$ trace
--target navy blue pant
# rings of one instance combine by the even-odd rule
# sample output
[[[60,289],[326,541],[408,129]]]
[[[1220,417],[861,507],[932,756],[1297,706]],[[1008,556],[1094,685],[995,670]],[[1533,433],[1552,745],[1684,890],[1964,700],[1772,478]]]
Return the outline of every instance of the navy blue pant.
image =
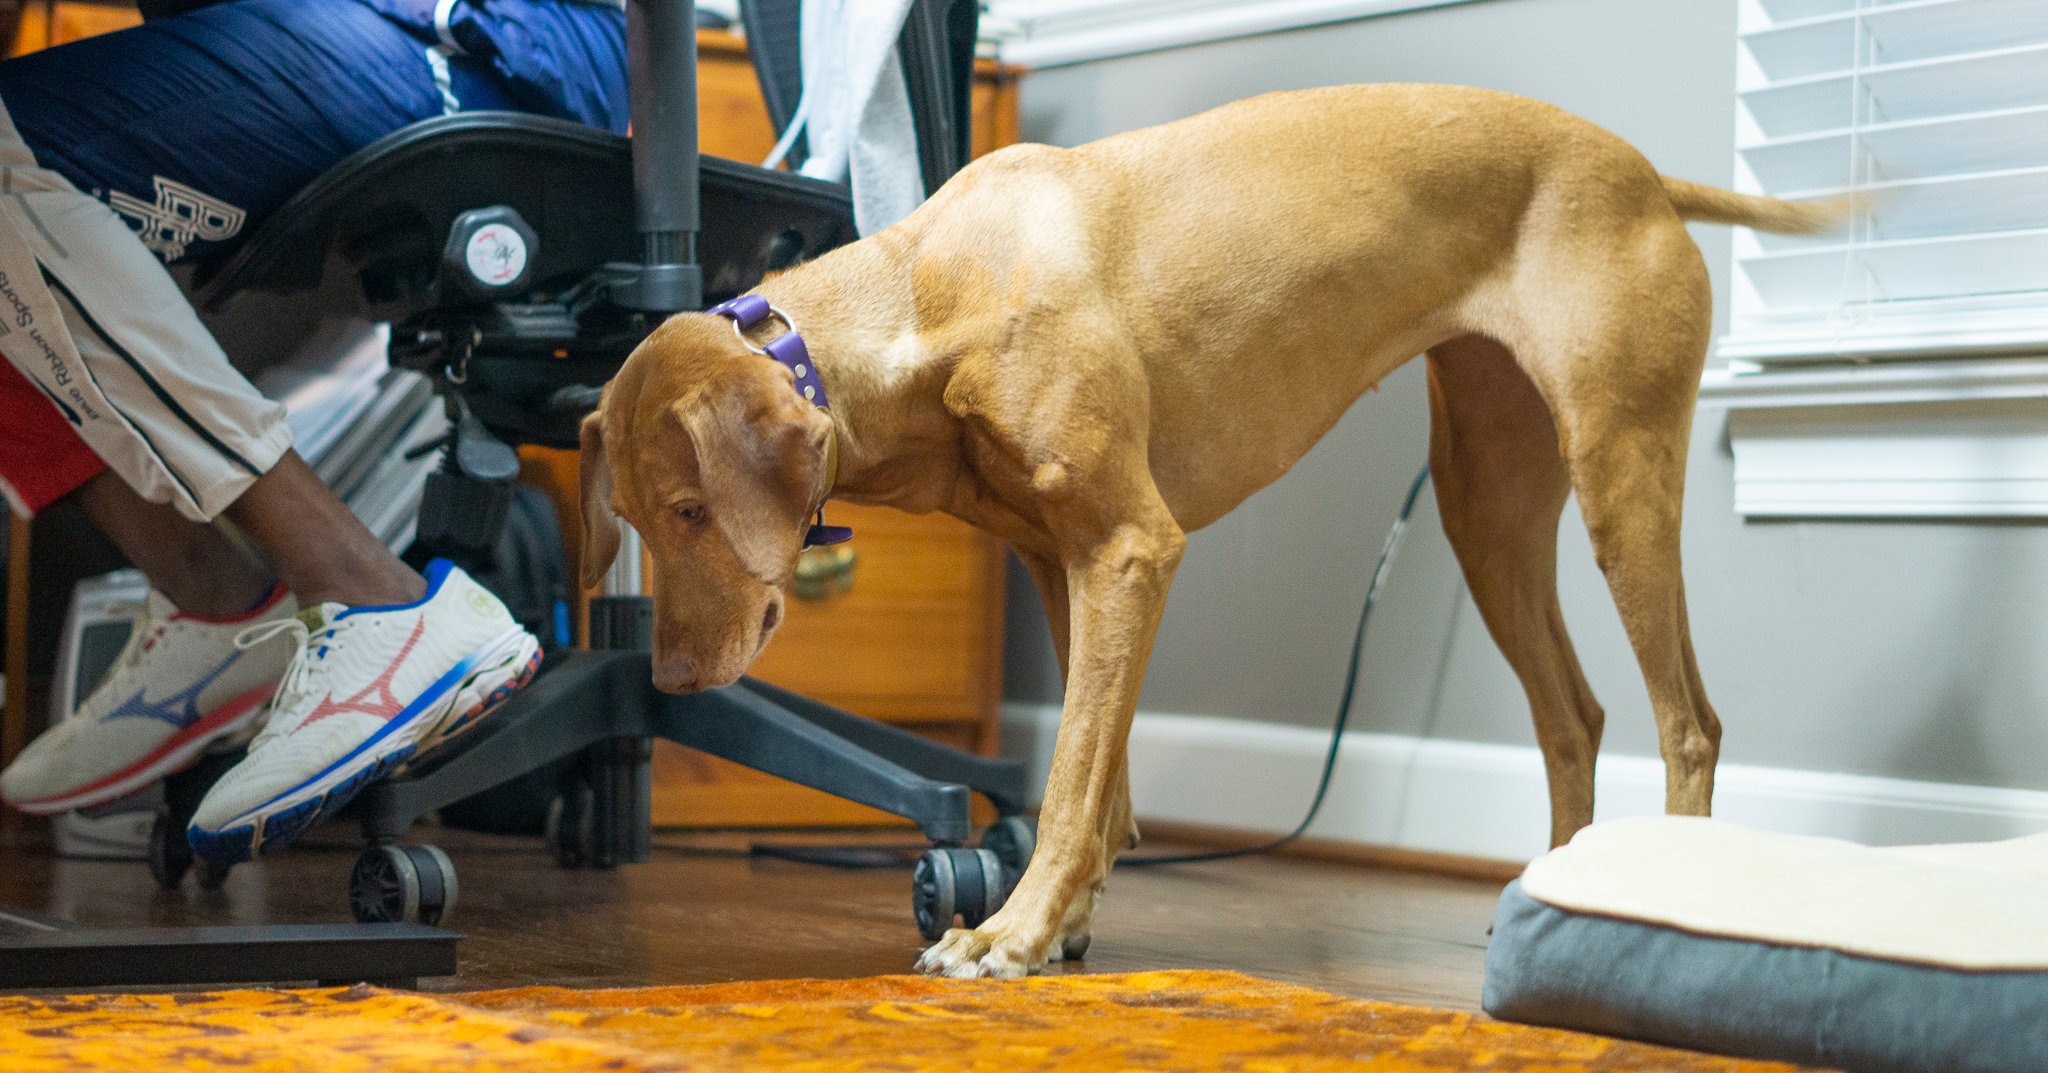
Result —
[[[457,4],[454,39],[469,48],[445,59],[446,93],[435,77],[430,3],[380,0],[239,0],[0,62],[0,98],[38,162],[116,209],[164,261],[225,258],[276,208],[344,156],[412,122],[460,110],[511,109],[554,115],[624,134],[627,123],[623,15],[610,7],[545,0],[494,0],[478,10]]]

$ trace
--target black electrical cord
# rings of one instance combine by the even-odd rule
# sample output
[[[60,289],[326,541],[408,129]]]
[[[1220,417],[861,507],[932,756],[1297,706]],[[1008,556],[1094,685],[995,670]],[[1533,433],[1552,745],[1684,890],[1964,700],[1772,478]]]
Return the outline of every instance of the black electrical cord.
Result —
[[[904,869],[913,868],[919,857],[932,847],[925,843],[910,845],[805,845],[754,843],[748,849],[747,856],[770,858],[853,870]]]
[[[1362,608],[1350,653],[1344,688],[1317,790],[1305,817],[1293,831],[1278,839],[1246,848],[1181,855],[1119,858],[1116,867],[1194,863],[1238,858],[1269,852],[1298,839],[1312,825],[1325,801],[1341,746],[1342,737],[1350,718],[1368,623],[1378,595],[1388,575],[1393,558],[1420,493],[1429,476],[1429,466],[1425,464],[1413,481],[1398,515],[1389,530]]]

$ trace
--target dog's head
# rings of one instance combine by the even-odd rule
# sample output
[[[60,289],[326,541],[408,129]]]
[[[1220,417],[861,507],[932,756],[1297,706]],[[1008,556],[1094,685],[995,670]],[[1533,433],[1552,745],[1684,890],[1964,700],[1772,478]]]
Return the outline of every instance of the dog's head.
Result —
[[[585,586],[597,585],[619,551],[616,514],[638,530],[653,560],[655,685],[679,694],[729,684],[740,677],[769,640],[783,613],[782,587],[792,574],[813,507],[823,495],[831,419],[796,393],[790,369],[744,348],[725,318],[688,313],[673,317],[636,349],[604,392],[602,404],[581,424],[582,578]]]

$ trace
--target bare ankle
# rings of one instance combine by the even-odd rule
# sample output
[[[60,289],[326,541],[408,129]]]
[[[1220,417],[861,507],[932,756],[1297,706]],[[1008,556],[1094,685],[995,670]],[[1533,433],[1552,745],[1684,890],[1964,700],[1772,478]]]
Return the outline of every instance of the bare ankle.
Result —
[[[261,582],[260,587],[246,578],[222,579],[218,584],[209,584],[205,577],[199,577],[195,585],[189,578],[183,583],[173,582],[167,586],[152,577],[152,585],[183,613],[200,618],[226,621],[250,616],[263,609],[276,593],[278,585],[274,578]]]
[[[332,602],[354,608],[414,603],[425,595],[425,582],[375,538],[294,452],[289,451],[227,510],[228,515],[268,555],[303,607]]]
[[[306,580],[298,593],[300,606],[312,606],[330,602],[353,608],[415,604],[426,595],[426,581],[394,558],[395,570],[380,563],[365,569],[324,571],[318,577]]]

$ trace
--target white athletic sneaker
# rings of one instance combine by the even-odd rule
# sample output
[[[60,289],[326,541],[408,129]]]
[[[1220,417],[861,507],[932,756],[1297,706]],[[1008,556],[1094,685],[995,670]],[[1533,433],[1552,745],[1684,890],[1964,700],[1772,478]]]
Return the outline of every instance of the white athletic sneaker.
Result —
[[[540,643],[511,617],[498,599],[445,560],[435,560],[429,568],[427,597],[411,605],[352,608],[332,602],[301,612],[298,618],[244,630],[243,643],[255,645],[288,632],[299,647],[271,705],[268,721],[243,759],[208,791],[187,831],[194,852],[219,864],[232,864],[289,841],[332,814],[372,781],[395,770],[415,753],[468,726],[531,678],[540,661]]]
[[[283,639],[240,649],[236,637],[253,624],[293,619],[297,604],[280,583],[260,607],[234,619],[207,619],[180,613],[166,597],[152,589],[145,602],[132,605],[135,621],[124,650],[99,686],[72,714],[37,737],[0,776],[0,796],[25,812],[53,815],[118,799],[190,764],[213,742],[251,731],[284,672],[292,650]]]

